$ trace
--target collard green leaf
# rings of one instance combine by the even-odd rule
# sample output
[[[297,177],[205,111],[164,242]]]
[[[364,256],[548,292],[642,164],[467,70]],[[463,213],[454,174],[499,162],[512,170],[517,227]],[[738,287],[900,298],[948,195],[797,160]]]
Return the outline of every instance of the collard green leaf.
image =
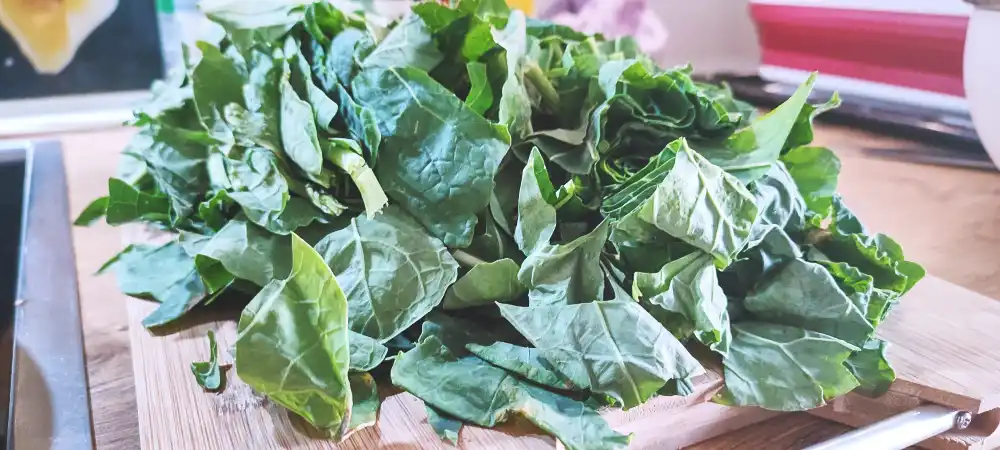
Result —
[[[843,364],[857,348],[847,343],[824,334],[795,327],[755,322],[733,324],[733,341],[728,355],[723,359],[726,386],[720,401],[739,406],[757,406],[767,409],[781,411],[801,411],[824,406],[828,400],[846,394],[858,386],[858,381]]]
[[[727,267],[737,253],[744,248],[750,236],[751,227],[758,213],[753,196],[742,183],[693,151],[682,141],[673,167],[648,200],[630,214],[691,245],[711,254],[720,268]]]
[[[141,192],[134,187],[123,181],[112,177],[108,182],[109,195],[105,199],[107,209],[103,212],[106,217],[107,223],[111,225],[118,225],[141,220],[152,222],[168,223],[170,219],[170,201],[167,197],[160,194]]]
[[[288,70],[280,83],[281,95],[280,124],[282,145],[289,158],[301,169],[307,174],[317,177],[322,173],[323,157],[319,144],[316,124],[310,104],[299,98],[289,81],[289,75]]]
[[[494,177],[510,143],[510,138],[504,127],[495,125],[477,114],[424,72],[412,68],[366,69],[353,81],[353,92],[358,102],[375,110],[385,147],[380,152],[376,173],[389,197],[398,202],[445,244],[454,247],[466,247],[471,243],[478,213],[488,206]]]
[[[426,410],[429,423],[440,438],[447,441],[456,446],[459,444],[459,435],[463,425],[462,421],[453,418],[430,405],[426,405]]]
[[[738,131],[727,139],[724,145],[719,147],[706,147],[697,149],[710,161],[746,183],[753,181],[766,173],[774,162],[777,161],[807,100],[815,82],[816,75],[812,74],[796,91],[792,96],[781,105],[757,120],[751,125]]]
[[[290,81],[300,98],[307,100],[313,112],[316,128],[330,131],[330,125],[337,114],[339,107],[322,89],[314,83],[309,63],[299,49],[301,45],[297,40],[290,36],[286,39],[285,50],[285,57],[290,59]]]
[[[781,159],[802,195],[810,211],[822,218],[828,217],[831,213],[832,203],[836,188],[841,167],[840,159],[828,149],[821,147],[795,147],[783,155]]]
[[[458,264],[440,241],[430,236],[412,217],[395,207],[389,207],[373,219],[362,217],[354,218],[346,228],[332,233],[315,246],[332,269],[348,298],[350,329],[384,343],[418,321],[440,303],[447,289],[457,278]]]
[[[435,68],[444,58],[437,46],[431,33],[424,21],[419,15],[414,14],[407,17],[403,22],[396,26],[391,31],[362,62],[363,69],[384,69],[410,67],[428,72]]]
[[[531,385],[512,376],[502,369],[491,365],[473,356],[457,357],[434,335],[420,341],[417,347],[398,358],[392,369],[393,383],[425,401],[429,405],[451,416],[483,426],[492,427],[509,419],[512,414],[519,414],[557,438],[569,449],[622,449],[627,447],[631,437],[617,434],[597,412],[580,402]]]
[[[206,291],[195,267],[194,259],[188,255],[180,244],[174,241],[158,247],[135,246],[131,252],[123,253],[115,265],[119,290],[125,294],[142,298],[149,298],[160,302],[160,306],[143,320],[143,325],[148,328],[165,325],[177,319],[199,303],[205,298]]]
[[[377,420],[379,407],[381,402],[377,385],[374,378],[369,373],[349,373],[348,377],[351,392],[352,404],[350,415],[350,421],[347,429],[347,433],[353,432],[366,427],[374,426]]]
[[[509,127],[511,134],[517,141],[531,133],[531,118],[532,112],[531,101],[526,89],[522,71],[527,70],[522,67],[528,50],[525,16],[522,12],[516,11],[511,14],[506,26],[503,30],[494,30],[492,34],[493,38],[506,52],[507,77],[503,85],[499,102],[499,121]]]
[[[839,288],[835,279],[823,266],[797,258],[785,264],[771,276],[761,280],[750,295],[745,299],[744,306],[762,320],[798,327],[819,332],[858,346],[864,345],[872,336],[874,328],[868,320],[862,306],[855,303]]]
[[[147,169],[154,180],[158,189],[169,197],[171,204],[171,218],[173,223],[177,224],[193,212],[208,184],[206,164],[209,146],[217,143],[205,133],[176,128],[164,125],[154,124],[139,134],[148,136],[149,147],[141,150],[141,154],[146,163]]]
[[[236,369],[241,379],[255,390],[299,415],[318,428],[331,431],[335,436],[342,436],[350,425],[352,394],[348,376],[350,357],[347,301],[334,275],[318,253],[298,236],[292,235],[292,269],[288,278],[272,281],[260,291],[242,313],[238,328]]]
[[[667,322],[661,321],[666,328],[676,334],[676,329],[691,329],[698,341],[723,355],[727,353],[731,338],[729,327],[729,315],[727,309],[727,297],[720,286],[711,255],[703,252],[696,252],[666,264],[658,273],[643,273],[639,272],[634,275],[633,295],[642,299],[642,303],[650,308],[659,308],[669,313],[676,318]],[[655,317],[660,317],[655,311],[650,313]]]
[[[201,362],[191,362],[191,370],[198,384],[207,390],[211,391],[215,391],[221,388],[222,384],[222,373],[218,363],[217,344],[214,331],[209,330],[207,335],[209,343],[209,361]]]
[[[363,143],[367,152],[366,156],[370,165],[376,165],[378,153],[381,144],[382,136],[378,126],[377,118],[374,111],[355,102],[343,86],[338,84],[337,88],[338,98],[341,107],[340,114],[350,135],[357,141]]]
[[[471,62],[467,64],[467,71],[471,86],[470,91],[464,102],[473,110],[482,115],[493,106],[494,98],[493,92],[489,82],[486,65],[478,62]]]
[[[231,103],[245,107],[242,88],[247,76],[242,74],[236,63],[221,52],[219,48],[204,42],[198,42],[197,46],[203,55],[191,74],[194,103],[201,121],[209,130],[214,125],[214,121],[221,117],[225,107]]]
[[[887,342],[877,339],[873,339],[865,344],[859,351],[851,355],[845,363],[850,372],[857,378],[860,384],[855,391],[870,397],[878,397],[886,393],[896,378],[895,372],[886,359]]]
[[[585,304],[526,307],[499,305],[503,316],[539,350],[541,357],[548,361],[553,369],[564,376],[575,386],[611,396],[626,409],[637,406],[650,398],[671,379],[689,378],[702,373],[703,369],[678,340],[635,302],[594,302]]]
[[[788,151],[798,147],[812,144],[814,135],[813,130],[813,122],[817,116],[828,111],[836,108],[841,105],[841,100],[838,93],[834,92],[829,100],[823,104],[817,105],[805,104],[802,109],[797,120],[791,131],[785,144],[784,150]]]
[[[84,209],[73,223],[76,226],[88,226],[105,216],[109,199],[108,195],[94,200]]]
[[[388,348],[378,341],[359,333],[349,331],[350,355],[350,370],[353,372],[367,372],[372,370],[384,361],[388,353]]]
[[[817,243],[816,247],[832,261],[847,263],[872,276],[877,288],[886,289],[902,294],[906,292],[925,275],[924,269],[915,263],[905,260],[900,246],[888,236],[881,234],[873,236],[866,236],[862,234],[852,234],[848,235],[834,234]]]
[[[509,302],[518,298],[527,291],[518,279],[519,266],[515,261],[506,258],[491,262],[483,262],[474,266],[449,287],[442,302],[443,309],[460,309],[488,305],[498,302]]]
[[[529,254],[522,265],[518,274],[518,278],[524,286],[528,288],[530,301],[533,306],[542,305],[585,303],[603,299],[604,281],[600,260],[601,253],[608,238],[609,222],[604,222],[587,234],[565,244],[555,245],[551,244],[541,245]]]
[[[746,247],[751,248],[755,247],[774,229],[794,232],[801,231],[805,225],[807,206],[794,181],[781,162],[777,162],[769,169],[767,173],[750,185],[749,189],[755,198],[755,203],[758,208],[758,215],[751,230],[751,236]]]
[[[544,246],[548,245],[555,231],[557,211],[554,205],[555,199],[555,189],[550,180],[544,160],[538,150],[534,149],[531,153],[527,164],[523,169],[517,203],[517,219],[514,237],[520,249],[527,255]]]
[[[518,346],[504,342],[496,342],[488,346],[476,344],[468,344],[465,348],[481,359],[493,365],[513,373],[539,385],[560,390],[573,390],[573,386],[569,384],[559,374],[552,369],[550,363],[541,357],[538,349]]]
[[[253,224],[238,220],[232,220],[208,241],[206,245],[200,249],[195,257],[196,264],[200,267],[207,265],[214,261],[220,264],[235,277],[252,282],[262,288],[272,280],[285,278],[291,271],[291,241],[288,236],[274,235]]]

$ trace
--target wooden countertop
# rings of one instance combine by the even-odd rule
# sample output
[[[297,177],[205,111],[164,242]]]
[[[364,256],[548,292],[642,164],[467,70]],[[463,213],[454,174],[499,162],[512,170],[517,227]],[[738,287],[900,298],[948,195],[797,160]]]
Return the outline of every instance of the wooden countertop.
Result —
[[[863,154],[862,148],[868,146],[901,146],[906,142],[839,127],[821,126],[817,131],[817,144],[831,147],[842,159],[841,191],[847,203],[871,230],[887,233],[902,244],[909,258],[924,264],[930,273],[951,282],[993,298],[1000,298],[1000,240],[1000,173],[919,165],[874,159]],[[96,443],[99,449],[137,449],[139,445],[132,362],[130,353],[126,309],[112,276],[94,277],[93,273],[121,247],[120,235],[105,225],[96,225],[90,228],[74,228],[74,236],[84,333]],[[115,173],[117,155],[132,135],[132,130],[116,130],[61,136],[64,147],[72,213],[76,215],[93,199],[106,193],[108,178]],[[847,428],[805,414],[783,417],[697,445],[700,450],[749,448],[796,449],[844,432]]]

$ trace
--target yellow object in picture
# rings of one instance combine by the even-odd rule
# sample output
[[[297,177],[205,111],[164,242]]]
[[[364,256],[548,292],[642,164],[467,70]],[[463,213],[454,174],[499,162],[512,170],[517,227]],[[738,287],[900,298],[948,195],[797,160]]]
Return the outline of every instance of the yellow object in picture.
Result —
[[[517,9],[524,11],[528,15],[532,15],[534,12],[534,0],[507,0],[508,5],[512,8]]]
[[[0,0],[0,26],[12,36],[38,73],[53,74],[61,72],[72,60],[78,48],[85,39],[115,11],[119,0]]]

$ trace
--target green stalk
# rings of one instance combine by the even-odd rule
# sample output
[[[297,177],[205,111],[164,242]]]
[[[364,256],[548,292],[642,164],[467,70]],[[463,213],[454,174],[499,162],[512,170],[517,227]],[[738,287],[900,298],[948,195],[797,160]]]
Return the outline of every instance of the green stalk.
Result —
[[[536,88],[541,95],[543,101],[550,111],[558,111],[560,103],[559,94],[545,74],[538,65],[533,62],[524,63],[526,68],[525,75],[526,79]]]
[[[371,168],[367,164],[361,154],[356,142],[344,139],[330,139],[324,147],[324,157],[329,161],[346,172],[352,179],[360,192],[368,217],[372,218],[387,205],[388,199]],[[358,148],[358,152],[354,151],[353,148]]]
[[[487,261],[481,259],[462,250],[453,250],[452,255],[457,262],[461,265],[465,267],[471,268],[477,265],[487,263]]]

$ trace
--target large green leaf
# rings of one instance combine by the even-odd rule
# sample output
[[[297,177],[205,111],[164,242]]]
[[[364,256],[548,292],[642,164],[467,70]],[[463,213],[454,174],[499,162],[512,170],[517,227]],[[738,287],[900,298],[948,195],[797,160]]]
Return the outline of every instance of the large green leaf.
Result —
[[[529,291],[529,297],[532,305],[584,303],[603,299],[604,281],[600,260],[601,254],[608,237],[609,224],[604,222],[592,231],[568,243],[557,245],[551,244],[541,245],[529,254],[521,266],[518,278]]]
[[[744,307],[760,319],[819,332],[839,339],[856,346],[861,346],[871,338],[874,328],[867,319],[863,306],[855,303],[841,290],[833,276],[822,265],[799,259],[795,259],[785,264],[772,275],[761,280],[750,295],[745,299]]]
[[[712,255],[718,267],[725,268],[745,246],[750,237],[750,232],[758,212],[753,196],[742,183],[699,155],[681,142],[674,166],[650,197],[638,208],[630,214],[683,241]]]
[[[362,67],[366,69],[377,68],[382,69],[411,67],[425,71],[430,71],[443,60],[443,56],[438,49],[431,33],[424,21],[419,15],[414,14],[409,16],[393,29],[362,62]]]
[[[828,217],[831,212],[833,196],[834,196],[841,168],[840,159],[830,150],[822,147],[796,147],[784,154],[781,159],[797,185],[810,211],[822,218]]]
[[[878,397],[886,393],[896,379],[896,374],[886,358],[886,350],[889,343],[877,339],[873,339],[865,344],[859,351],[851,355],[845,363],[847,367],[858,380],[860,384],[856,391],[871,397]]]
[[[222,53],[219,48],[204,42],[198,42],[197,46],[203,56],[191,74],[194,102],[201,121],[207,128],[211,129],[215,121],[222,116],[225,107],[230,103],[234,103],[240,106],[245,106],[242,88],[247,76],[241,73],[237,63]]]
[[[703,368],[688,352],[678,340],[635,302],[594,302],[585,304],[526,307],[499,305],[503,316],[539,350],[541,357],[550,363],[553,369],[564,376],[575,386],[611,396],[626,409],[634,407],[648,400],[670,380],[690,378],[703,372]]]
[[[528,162],[523,169],[517,203],[517,219],[514,237],[519,247],[526,255],[543,246],[548,245],[555,231],[557,211],[554,205],[555,199],[555,189],[551,182],[543,158],[536,148],[530,154]]]
[[[506,258],[491,262],[483,262],[475,265],[465,274],[460,277],[447,291],[442,303],[443,309],[460,309],[488,305],[498,302],[509,302],[518,298],[525,293],[526,289],[518,279],[519,266],[515,261]]]
[[[322,172],[323,156],[319,145],[317,128],[313,113],[313,107],[308,103],[302,100],[293,88],[289,80],[290,72],[287,67],[280,84],[281,99],[280,118],[281,141],[285,152],[292,161],[307,174],[318,178]]]
[[[347,301],[334,275],[318,253],[298,236],[292,235],[292,269],[288,278],[272,281],[259,292],[242,313],[238,328],[236,369],[241,379],[257,391],[304,418],[317,428],[328,430],[336,436],[343,436],[350,424],[352,395],[348,377],[350,357]]]
[[[504,127],[495,125],[470,109],[444,87],[419,70],[411,68],[374,69],[363,70],[353,81],[353,92],[358,102],[375,111],[383,139],[384,148],[380,151],[376,174],[390,198],[395,200],[448,246],[465,247],[471,243],[478,213],[488,205],[493,185],[493,178],[509,146],[510,138]]]
[[[542,386],[560,390],[573,390],[572,386],[550,367],[550,363],[541,357],[539,349],[518,346],[504,342],[496,342],[488,346],[476,344],[468,344],[465,348],[481,359]]]
[[[393,383],[421,399],[426,403],[451,416],[483,426],[492,427],[507,420],[514,414],[519,414],[557,438],[569,449],[622,449],[627,447],[630,437],[616,433],[597,412],[578,401],[539,388],[519,380],[502,369],[491,365],[474,356],[457,357],[435,336],[428,336],[420,341],[416,347],[398,358],[392,369]]]
[[[229,222],[202,247],[196,253],[195,262],[204,278],[204,268],[209,267],[214,263],[218,263],[229,273],[238,278],[252,282],[262,288],[272,280],[284,278],[291,271],[291,241],[288,236],[274,235],[255,225],[239,220],[233,220]]]
[[[155,327],[165,325],[177,319],[205,299],[206,289],[199,276],[193,259],[178,242],[173,241],[158,247],[134,246],[132,251],[123,253],[115,264],[119,290],[128,295],[160,301],[160,306],[142,321],[144,327]]]
[[[828,400],[846,394],[858,386],[858,381],[843,364],[857,347],[824,334],[795,327],[755,322],[733,324],[733,341],[728,355],[723,359],[726,386],[720,402],[741,406],[758,406],[766,409],[782,411],[801,411],[824,406]]]
[[[696,146],[698,151],[714,164],[722,168],[746,184],[764,175],[778,159],[807,100],[815,82],[816,75],[812,74],[796,91],[792,96],[781,105],[757,120],[751,125],[738,131],[731,136],[720,146]]]
[[[667,319],[660,322],[677,336],[678,330],[691,329],[698,341],[723,355],[727,353],[731,338],[729,327],[729,315],[727,309],[727,297],[720,286],[712,257],[705,252],[695,252],[667,264],[657,273],[645,273],[637,272],[634,276],[633,295],[642,299],[642,303],[648,307],[654,317]],[[670,313],[665,316],[658,314],[657,309]]]
[[[357,217],[345,228],[330,234],[316,245],[317,250],[333,270],[348,299],[350,329],[383,342],[387,341],[418,321],[441,302],[447,289],[457,278],[458,264],[440,241],[430,235],[411,217],[396,207],[388,207],[375,218]]]
[[[170,200],[162,194],[141,192],[131,185],[117,178],[111,178],[108,182],[108,196],[105,201],[105,208],[103,212],[109,225],[118,225],[140,220],[152,222],[168,223],[170,218]]]

